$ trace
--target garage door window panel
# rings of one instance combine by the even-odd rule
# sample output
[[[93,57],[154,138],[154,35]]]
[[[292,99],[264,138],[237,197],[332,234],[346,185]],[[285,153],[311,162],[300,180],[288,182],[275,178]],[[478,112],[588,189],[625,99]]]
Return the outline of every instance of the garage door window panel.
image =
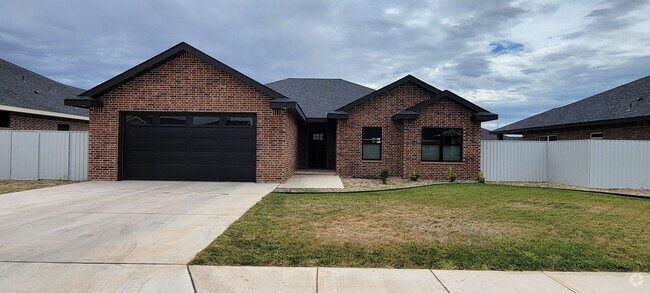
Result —
[[[250,127],[254,126],[254,118],[249,116],[228,116],[226,119],[226,126],[235,127]]]
[[[125,116],[125,124],[131,126],[143,126],[152,125],[153,123],[153,115],[151,114],[131,114]]]
[[[200,116],[196,115],[192,117],[192,124],[193,126],[212,127],[216,127],[220,126],[221,118],[220,116]]]
[[[185,115],[160,115],[159,118],[159,125],[164,126],[183,126],[187,125],[187,116]]]

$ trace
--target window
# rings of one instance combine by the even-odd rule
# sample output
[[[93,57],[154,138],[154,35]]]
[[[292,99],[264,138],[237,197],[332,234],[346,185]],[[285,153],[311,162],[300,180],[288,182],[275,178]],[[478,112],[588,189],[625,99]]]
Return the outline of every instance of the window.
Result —
[[[312,140],[317,141],[323,141],[324,139],[324,133],[320,132],[322,133],[313,133],[312,136]]]
[[[381,153],[382,133],[382,129],[378,127],[363,127],[362,130],[362,160],[381,160]]]
[[[231,116],[226,118],[226,125],[229,126],[253,126],[253,117],[235,116]]]
[[[462,129],[456,128],[451,129],[437,128],[422,128],[421,149],[421,161],[428,161],[457,162],[462,161],[462,143],[463,139],[462,134]]]
[[[603,139],[603,132],[594,132],[590,133],[590,139],[599,140]]]
[[[220,123],[220,117],[218,116],[193,116],[192,118],[192,122],[194,126],[218,126]]]
[[[557,141],[557,136],[553,135],[548,135],[546,136],[541,136],[539,137],[539,141]]]
[[[70,130],[70,126],[67,124],[58,124],[57,126],[57,130],[60,131],[68,131]]]
[[[126,115],[126,124],[132,126],[147,125],[151,125],[153,122],[153,115],[151,114],[137,114],[135,115]]]
[[[10,127],[10,113],[8,112],[0,111],[0,127]]]
[[[186,125],[187,117],[184,115],[162,115],[160,116],[159,117],[159,124],[162,125]]]

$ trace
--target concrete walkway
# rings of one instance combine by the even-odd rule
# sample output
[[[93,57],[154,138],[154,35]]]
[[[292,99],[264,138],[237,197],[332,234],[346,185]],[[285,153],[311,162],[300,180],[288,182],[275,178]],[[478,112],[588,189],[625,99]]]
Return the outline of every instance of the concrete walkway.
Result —
[[[191,274],[197,292],[370,292],[374,293],[389,292],[596,292],[650,292],[650,274],[616,273],[606,273],[528,272],[474,271],[453,271],[414,269],[376,269],[354,268],[289,268],[267,267],[227,267],[189,266]]]
[[[316,189],[321,188],[345,188],[340,178],[335,171],[330,170],[310,169],[306,170],[299,170],[295,172],[293,176],[288,179],[285,183],[279,185],[278,188],[291,189],[308,189],[312,188]]]
[[[646,273],[540,272],[462,271],[452,271],[417,269],[318,268],[244,267],[187,266],[182,265],[68,264],[0,263],[0,287],[3,292],[210,292],[364,292],[372,293],[447,292],[627,292],[650,292],[650,274]]]

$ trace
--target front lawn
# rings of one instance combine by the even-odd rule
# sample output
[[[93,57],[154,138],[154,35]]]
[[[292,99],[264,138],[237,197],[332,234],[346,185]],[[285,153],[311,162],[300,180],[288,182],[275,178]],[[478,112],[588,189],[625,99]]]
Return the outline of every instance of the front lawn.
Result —
[[[449,184],[403,190],[349,194],[294,194],[272,193],[260,201],[195,258],[191,264],[220,265],[420,268],[499,270],[650,271],[650,200],[614,196],[585,192],[509,186],[477,184]]]
[[[37,189],[41,188],[50,187],[72,183],[72,181],[52,180],[28,180],[24,181],[20,180],[0,180],[0,194],[15,192],[33,189]]]

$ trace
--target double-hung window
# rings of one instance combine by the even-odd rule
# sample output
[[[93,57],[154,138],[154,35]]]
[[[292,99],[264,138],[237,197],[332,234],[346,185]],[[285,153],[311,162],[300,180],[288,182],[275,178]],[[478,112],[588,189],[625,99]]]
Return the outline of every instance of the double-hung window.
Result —
[[[362,127],[362,160],[381,160],[382,129],[383,128],[377,127]]]
[[[421,145],[421,161],[458,162],[462,161],[462,146],[463,138],[462,129],[458,128],[422,128]]]

